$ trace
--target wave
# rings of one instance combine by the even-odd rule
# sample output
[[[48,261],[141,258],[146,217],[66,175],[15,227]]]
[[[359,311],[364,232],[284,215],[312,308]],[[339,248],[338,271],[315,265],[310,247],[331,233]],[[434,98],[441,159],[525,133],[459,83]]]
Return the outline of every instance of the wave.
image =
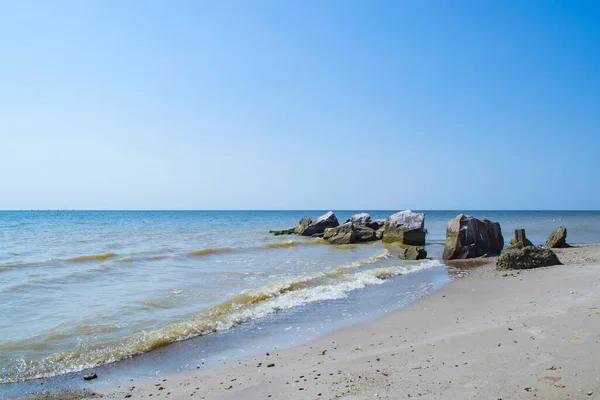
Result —
[[[86,255],[65,259],[59,259],[62,261],[71,262],[75,263],[76,262],[99,261],[100,261],[115,257],[118,255],[112,252],[108,252],[106,253],[90,255]]]
[[[14,262],[9,262],[2,264],[0,267],[0,271],[30,267],[42,265],[45,263],[35,262],[26,262],[22,263]]]
[[[188,253],[187,254],[191,256],[200,256],[219,253],[230,252],[234,250],[233,248],[229,247],[223,247],[221,248],[209,248],[197,250],[192,251]]]
[[[309,241],[293,240],[279,242],[269,243],[248,248],[241,247],[237,248],[228,247],[199,249],[186,253],[187,256],[201,256],[229,252],[274,249],[305,245],[327,243],[321,238],[317,238]],[[118,256],[115,252],[107,252],[102,254],[85,255],[68,258],[54,258],[46,261],[36,262],[8,262],[0,265],[0,272],[11,269],[49,265],[58,262],[81,263],[85,262],[109,260]],[[114,260],[114,262],[123,263],[142,261],[153,261],[165,259],[170,255],[162,254],[146,256],[141,255],[149,252],[142,252]],[[172,249],[160,250],[171,254]],[[156,254],[156,252],[150,252],[150,254]]]
[[[270,243],[269,243],[262,245],[256,246],[255,249],[281,248],[282,248],[301,245],[308,245],[321,243],[320,238],[310,241],[296,241],[292,240]]]
[[[78,282],[82,280],[90,280],[95,278],[95,275],[105,273],[110,269],[109,265],[102,263],[95,267],[80,271],[76,271],[65,275],[53,277],[47,277],[36,279],[32,279],[23,283],[21,283],[6,287],[0,291],[5,293],[18,292],[27,292],[28,289],[38,286],[46,286],[59,283],[57,284],[65,285]]]
[[[75,372],[127,358],[156,349],[170,343],[226,330],[249,321],[256,320],[277,312],[312,303],[346,297],[349,292],[369,286],[382,284],[392,277],[424,270],[442,265],[439,261],[428,260],[408,265],[381,267],[363,271],[349,268],[344,271],[339,269],[296,279],[275,282],[259,288],[246,291],[211,309],[187,320],[154,331],[140,331],[121,341],[97,344],[82,344],[74,351],[62,352],[40,360],[29,361],[20,359],[14,367],[4,367],[0,379],[0,384],[52,376],[71,372]],[[372,258],[389,256],[381,254]]]
[[[113,262],[121,263],[125,263],[139,261],[150,261],[166,259],[169,256],[165,255],[156,255],[158,256],[138,257],[126,257],[119,259],[118,259]]]

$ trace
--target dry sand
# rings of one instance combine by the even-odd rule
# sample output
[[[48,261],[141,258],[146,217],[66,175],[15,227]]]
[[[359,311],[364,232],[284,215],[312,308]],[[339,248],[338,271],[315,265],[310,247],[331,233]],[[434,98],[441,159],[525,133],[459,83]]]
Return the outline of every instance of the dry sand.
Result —
[[[234,399],[325,399],[342,398],[365,399],[381,398],[466,399],[600,399],[600,245],[580,245],[572,248],[557,250],[559,257],[565,265],[511,273],[496,271],[494,263],[473,266],[468,277],[458,279],[434,294],[408,307],[371,322],[341,330],[315,342],[275,353],[228,363],[222,366],[182,372],[150,380],[136,379],[129,387],[107,388],[99,393],[103,398]]]

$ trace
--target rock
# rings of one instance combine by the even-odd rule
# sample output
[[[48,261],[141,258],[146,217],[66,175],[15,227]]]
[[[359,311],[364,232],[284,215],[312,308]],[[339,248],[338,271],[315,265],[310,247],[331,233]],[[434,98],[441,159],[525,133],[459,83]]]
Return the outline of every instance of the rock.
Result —
[[[508,247],[506,248],[521,248],[531,246],[533,246],[532,242],[527,239],[526,237],[525,230],[523,229],[515,229],[514,237],[510,242]]]
[[[384,228],[382,227],[380,227],[380,228],[376,230],[376,240],[382,240],[384,232]]]
[[[384,226],[383,241],[387,243],[398,242],[407,245],[424,245],[426,231],[424,228],[424,213],[417,213],[407,210],[392,215],[385,220]]]
[[[359,224],[353,224],[353,226],[355,233],[356,241],[359,242],[364,242],[377,240],[375,230],[365,225]]]
[[[278,230],[271,230],[268,232],[276,236],[282,235],[286,235],[295,234],[295,228],[290,228],[292,229]]]
[[[445,247],[443,254],[443,260],[474,258],[489,255],[499,254],[502,250],[504,246],[504,241],[499,223],[484,219],[480,220],[468,215],[461,214],[447,223]]]
[[[357,223],[358,224],[367,225],[370,221],[371,223],[371,218],[370,214],[366,213],[360,213],[358,214],[354,214],[347,222]]]
[[[332,244],[348,244],[355,243],[356,241],[355,233],[351,222],[349,222],[338,226],[339,227],[330,228],[325,231],[323,238]]]
[[[336,227],[326,229],[323,238],[332,244],[349,244],[359,242],[363,242],[376,240],[376,234],[374,230],[364,225],[348,222]]]
[[[96,373],[92,373],[90,374],[84,375],[83,379],[86,380],[92,380],[97,378],[98,377]]]
[[[424,259],[428,256],[424,246],[402,246],[400,251],[398,255],[400,259],[409,260],[417,260]]]
[[[557,265],[561,264],[558,258],[554,252],[548,248],[532,246],[521,248],[507,248],[500,256],[497,260],[496,266],[498,270],[522,269],[526,269]]]
[[[383,228],[385,223],[385,219],[378,219],[376,220],[372,220],[369,222],[365,225],[377,231],[378,229]]]
[[[295,233],[301,235],[302,235],[304,231],[309,227],[312,222],[311,218],[307,217],[305,217],[300,220],[298,224],[294,229]]]
[[[545,243],[545,247],[552,248],[559,248],[567,246],[566,241],[567,234],[567,230],[564,226],[560,226],[554,231],[550,235]]]
[[[300,234],[304,236],[311,236],[311,235],[324,232],[326,228],[338,227],[339,223],[335,215],[331,210],[329,212],[321,216],[315,221],[309,224]]]
[[[308,217],[303,217],[299,222],[297,226],[293,228],[281,230],[271,230],[268,232],[276,236],[282,235],[301,234],[302,234],[307,227],[312,223],[312,220]]]

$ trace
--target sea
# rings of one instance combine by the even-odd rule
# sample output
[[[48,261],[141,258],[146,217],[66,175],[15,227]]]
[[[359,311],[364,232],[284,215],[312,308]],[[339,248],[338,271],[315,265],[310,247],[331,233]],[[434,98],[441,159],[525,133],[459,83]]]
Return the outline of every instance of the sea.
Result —
[[[399,260],[394,247],[378,243],[332,246],[317,238],[271,235],[268,230],[294,227],[304,215],[314,219],[327,211],[0,211],[0,393],[13,383],[64,375],[109,365],[133,369],[131,359],[152,359],[160,348],[162,370],[192,368],[229,357],[248,355],[270,346],[292,346],[403,307],[440,288],[460,275],[441,261],[446,223],[459,213],[455,211],[424,211],[429,259],[415,262]],[[529,239],[540,245],[559,224],[567,227],[569,243],[600,242],[600,211],[466,211],[472,216],[499,221],[507,242],[516,228],[525,228]],[[333,210],[341,224],[355,212],[369,212],[374,219],[385,218],[397,211]]]

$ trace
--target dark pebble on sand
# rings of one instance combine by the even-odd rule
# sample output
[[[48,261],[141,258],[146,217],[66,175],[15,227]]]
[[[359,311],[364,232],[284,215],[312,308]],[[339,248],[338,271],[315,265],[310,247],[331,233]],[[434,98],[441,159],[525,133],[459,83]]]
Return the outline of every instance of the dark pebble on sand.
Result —
[[[274,364],[271,364],[267,365],[268,368],[273,367],[276,365]]]
[[[94,373],[90,374],[84,375],[83,379],[86,380],[92,380],[97,378],[98,377],[96,373]]]

